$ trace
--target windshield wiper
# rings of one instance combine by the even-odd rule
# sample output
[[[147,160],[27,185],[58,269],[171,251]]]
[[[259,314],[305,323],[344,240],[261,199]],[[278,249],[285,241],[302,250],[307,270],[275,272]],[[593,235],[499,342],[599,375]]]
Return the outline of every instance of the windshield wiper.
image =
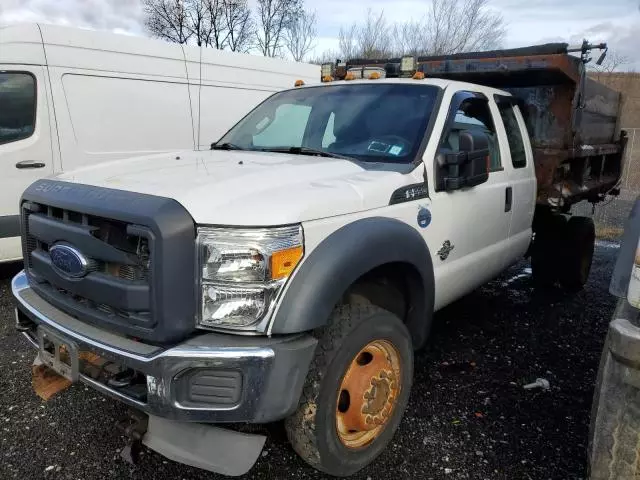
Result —
[[[211,150],[245,150],[245,149],[239,146],[232,143],[226,142],[221,144],[217,143],[213,143],[211,146]]]
[[[287,153],[299,155],[318,156],[322,157],[337,158],[345,160],[355,160],[347,156],[342,155],[321,150],[318,150],[306,147],[274,147],[272,148],[260,148],[259,151],[281,153]]]

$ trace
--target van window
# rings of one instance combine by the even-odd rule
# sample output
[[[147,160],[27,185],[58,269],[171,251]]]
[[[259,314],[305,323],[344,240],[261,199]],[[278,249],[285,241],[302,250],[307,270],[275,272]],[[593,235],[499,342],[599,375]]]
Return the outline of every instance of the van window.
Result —
[[[30,137],[34,133],[36,106],[36,90],[35,79],[30,73],[6,72],[0,72],[0,144],[12,142]]]
[[[511,154],[512,162],[514,168],[525,168],[527,163],[526,157],[526,153],[521,130],[514,111],[514,107],[507,103],[498,103],[500,113],[506,132]]]

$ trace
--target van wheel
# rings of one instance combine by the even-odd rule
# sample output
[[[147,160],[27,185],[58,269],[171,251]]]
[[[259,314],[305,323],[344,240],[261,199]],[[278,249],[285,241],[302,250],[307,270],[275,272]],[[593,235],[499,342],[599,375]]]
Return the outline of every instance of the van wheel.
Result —
[[[409,332],[401,320],[390,312],[363,301],[340,305],[334,309],[328,325],[322,330],[318,347],[309,371],[297,411],[285,421],[287,435],[295,451],[314,468],[335,476],[348,476],[358,471],[373,461],[390,442],[401,420],[407,405],[413,377],[413,348]]]
[[[560,281],[562,286],[570,290],[581,290],[588,280],[594,254],[595,240],[595,228],[593,220],[587,217],[576,216],[570,218],[565,229],[565,242],[566,247],[564,252],[563,267],[560,273]]]
[[[554,214],[547,217],[537,225],[531,259],[532,272],[534,282],[537,287],[546,288],[552,287],[559,278],[559,273],[561,266],[562,247],[565,235],[567,224],[567,220],[564,215]]]

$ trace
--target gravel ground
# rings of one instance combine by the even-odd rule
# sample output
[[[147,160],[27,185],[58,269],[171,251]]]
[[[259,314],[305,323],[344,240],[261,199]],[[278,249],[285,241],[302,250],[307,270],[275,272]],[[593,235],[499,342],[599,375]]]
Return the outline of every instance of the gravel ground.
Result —
[[[394,441],[376,463],[352,478],[372,480],[392,478],[451,479],[574,479],[586,478],[586,449],[590,406],[601,346],[615,301],[606,291],[617,251],[616,244],[599,243],[590,282],[585,290],[570,297],[558,291],[540,295],[533,291],[526,263],[515,266],[503,276],[439,313],[428,347],[416,356],[416,377],[408,410]],[[16,268],[4,266],[0,270],[0,478],[103,479],[213,479],[221,477],[169,461],[149,450],[144,450],[141,463],[132,467],[118,457],[125,440],[113,426],[124,413],[123,407],[78,384],[46,403],[41,402],[30,389],[30,365],[35,354],[14,331],[9,282]],[[288,446],[281,423],[260,428],[269,435],[264,453],[246,478],[324,478],[301,461]],[[552,388],[547,392],[522,389],[523,385],[539,377],[549,379]]]

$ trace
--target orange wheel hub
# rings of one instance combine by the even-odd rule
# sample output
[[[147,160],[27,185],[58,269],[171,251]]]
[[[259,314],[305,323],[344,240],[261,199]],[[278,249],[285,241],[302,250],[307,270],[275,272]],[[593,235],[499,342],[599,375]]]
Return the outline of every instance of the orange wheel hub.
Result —
[[[401,365],[399,353],[392,344],[385,340],[375,340],[367,345],[358,353],[349,366],[343,378],[338,394],[336,409],[336,426],[339,439],[345,447],[354,449],[366,446],[379,436],[384,429],[394,410],[401,390]]]

